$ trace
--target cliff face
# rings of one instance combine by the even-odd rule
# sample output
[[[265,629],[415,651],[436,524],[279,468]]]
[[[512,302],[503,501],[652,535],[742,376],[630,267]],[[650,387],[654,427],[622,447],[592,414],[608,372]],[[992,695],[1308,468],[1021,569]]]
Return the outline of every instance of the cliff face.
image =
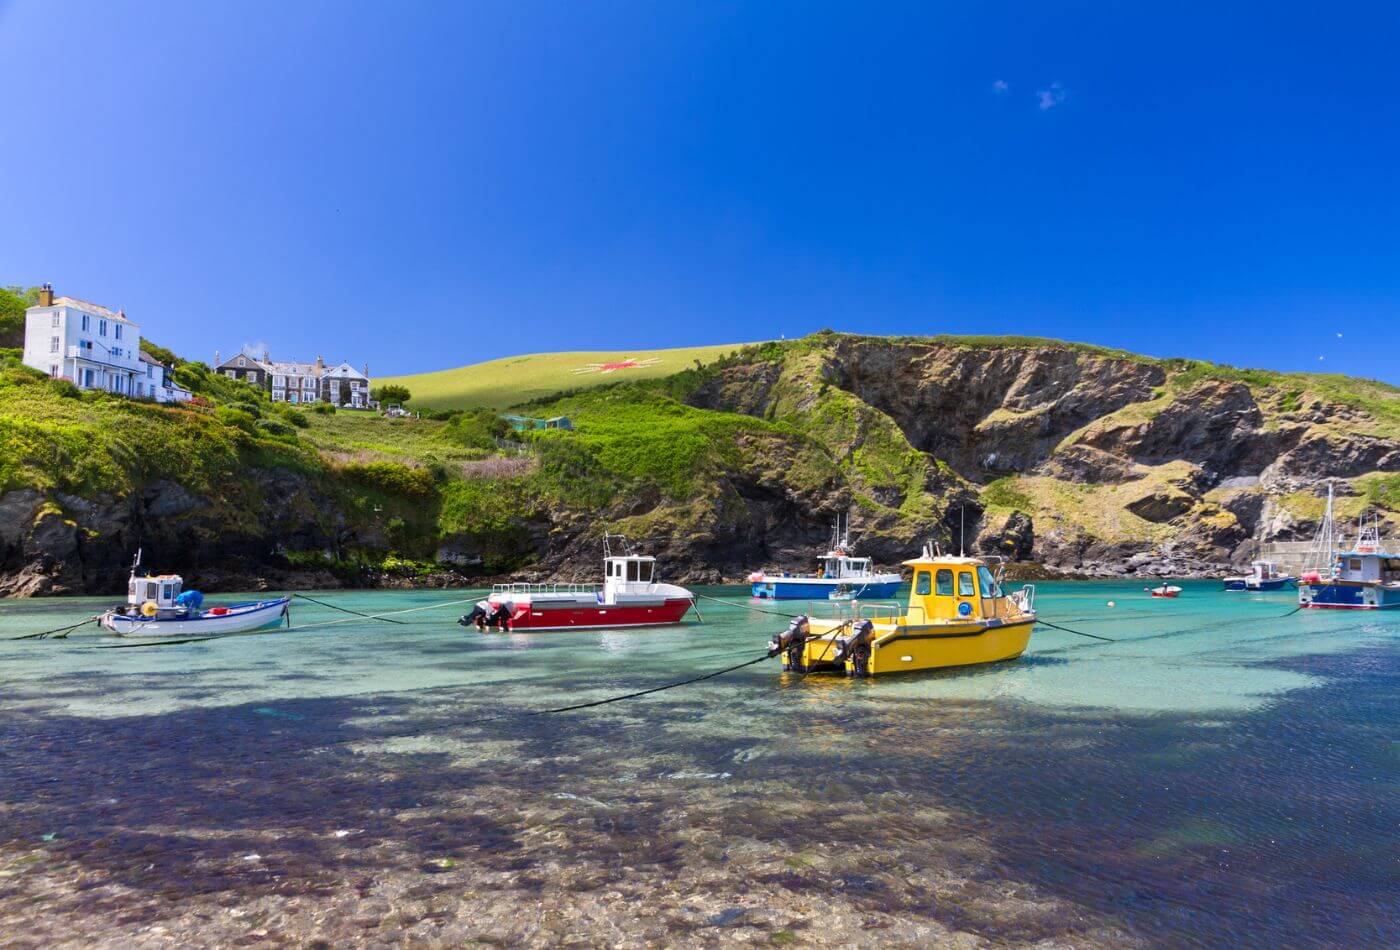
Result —
[[[180,570],[190,582],[212,590],[398,582],[470,583],[513,570],[523,577],[597,580],[602,530],[625,533],[661,558],[668,577],[692,581],[738,580],[757,567],[806,568],[827,540],[833,518],[847,512],[858,548],[884,565],[897,564],[929,540],[1026,563],[1026,569],[1081,574],[1184,574],[1216,572],[1249,560],[1264,542],[1310,537],[1331,478],[1344,518],[1368,505],[1400,523],[1400,390],[1358,379],[1236,370],[1046,341],[870,338],[824,333],[804,340],[759,346],[669,379],[557,397],[531,412],[572,416],[577,431],[542,433],[522,458],[453,463],[426,423],[395,422],[396,439],[418,439],[431,449],[387,472],[347,464],[334,443],[276,442],[235,431],[227,449],[209,451],[217,420],[109,403],[54,402],[0,442],[0,594],[117,592],[137,546],[151,566]],[[103,439],[108,471],[44,426],[60,409]],[[122,414],[118,424],[93,424],[96,410]],[[128,432],[148,428],[138,453]],[[185,456],[163,448],[187,437]],[[413,560],[409,574],[382,566]],[[377,429],[354,438],[386,443]]]
[[[1390,516],[1400,463],[1400,390],[1356,380],[1354,387],[1332,377],[1244,372],[1192,363],[1150,360],[1091,348],[1041,342],[899,341],[830,335],[779,359],[730,364],[697,385],[687,398],[692,404],[798,422],[840,454],[856,452],[864,434],[892,425],[909,448],[955,474],[955,484],[936,489],[932,509],[941,516],[921,526],[926,536],[957,544],[957,521],[967,519],[969,547],[1072,573],[1207,573],[1249,561],[1263,542],[1307,537],[1315,524],[1326,482],[1334,479],[1344,515],[1371,503]],[[822,423],[824,402],[851,398],[868,414],[854,434]],[[879,553],[885,546],[875,536],[866,541]]]

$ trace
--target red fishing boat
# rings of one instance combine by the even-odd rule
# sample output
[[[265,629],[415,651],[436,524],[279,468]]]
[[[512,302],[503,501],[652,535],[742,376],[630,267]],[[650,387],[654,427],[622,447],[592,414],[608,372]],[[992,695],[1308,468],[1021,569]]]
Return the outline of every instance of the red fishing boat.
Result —
[[[604,555],[604,583],[600,585],[566,584],[497,584],[488,598],[494,611],[506,607],[510,630],[555,630],[665,625],[679,623],[694,604],[695,595],[686,588],[657,581],[655,558],[643,555],[611,555],[605,538]]]

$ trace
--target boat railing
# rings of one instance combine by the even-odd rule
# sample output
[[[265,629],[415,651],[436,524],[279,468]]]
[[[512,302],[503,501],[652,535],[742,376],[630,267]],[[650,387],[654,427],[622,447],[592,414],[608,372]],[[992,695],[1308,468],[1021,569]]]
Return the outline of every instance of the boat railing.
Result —
[[[597,584],[561,583],[506,583],[493,585],[492,594],[571,594],[596,594],[602,591],[602,586]]]
[[[1022,614],[1034,613],[1034,603],[1036,590],[1034,584],[1028,584],[1008,595],[1008,601]]]
[[[864,619],[876,622],[891,622],[900,615],[903,609],[901,605],[866,601],[829,601],[807,602],[805,611],[808,616],[834,616],[835,619],[852,622]]]

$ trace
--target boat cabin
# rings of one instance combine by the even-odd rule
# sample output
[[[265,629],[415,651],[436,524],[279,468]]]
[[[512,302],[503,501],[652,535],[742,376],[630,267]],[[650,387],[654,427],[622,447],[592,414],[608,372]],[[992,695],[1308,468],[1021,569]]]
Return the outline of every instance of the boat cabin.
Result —
[[[1002,589],[991,571],[981,559],[958,556],[925,555],[902,563],[913,571],[907,623],[919,624],[1005,617],[1010,612]]]
[[[1392,555],[1377,548],[1366,550],[1360,549],[1339,554],[1334,571],[1333,581],[1373,584],[1400,581],[1400,556]]]
[[[1253,561],[1251,565],[1251,574],[1254,579],[1261,581],[1277,580],[1288,576],[1279,570],[1277,565],[1273,562],[1265,561]]]
[[[174,610],[178,606],[177,601],[182,591],[182,579],[179,575],[133,576],[129,580],[128,598],[127,603],[134,607],[140,607],[143,603],[153,602],[159,610]]]
[[[645,593],[656,581],[656,563],[654,557],[639,555],[617,555],[605,557],[603,600],[608,603],[614,603],[618,594],[628,594]]]
[[[834,551],[820,558],[821,568],[820,577],[824,579],[863,578],[870,577],[872,570],[872,559],[851,557],[838,551]]]

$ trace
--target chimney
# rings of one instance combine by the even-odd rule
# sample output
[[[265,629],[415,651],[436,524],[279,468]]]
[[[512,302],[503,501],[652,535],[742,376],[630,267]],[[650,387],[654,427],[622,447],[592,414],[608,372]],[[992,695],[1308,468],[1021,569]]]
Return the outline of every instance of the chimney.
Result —
[[[220,365],[222,361],[220,351],[216,350],[214,356],[214,366],[216,367]]]
[[[54,300],[53,286],[49,283],[45,283],[39,288],[38,299],[38,306],[43,307],[53,306]]]
[[[325,366],[324,362],[323,357],[318,355],[315,366],[316,370],[318,374],[324,371]]]
[[[362,374],[367,378],[369,378],[369,374],[368,365],[366,361],[363,366]]]

